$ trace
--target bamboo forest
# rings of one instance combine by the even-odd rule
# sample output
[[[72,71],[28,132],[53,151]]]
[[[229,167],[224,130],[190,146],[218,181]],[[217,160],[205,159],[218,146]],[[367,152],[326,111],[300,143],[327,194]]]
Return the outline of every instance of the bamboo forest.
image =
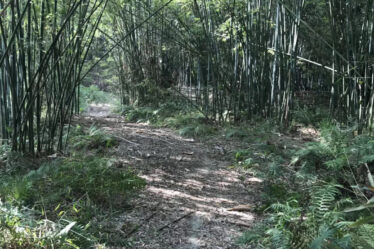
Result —
[[[0,249],[113,249],[117,248],[172,249],[374,249],[374,0],[0,0]]]

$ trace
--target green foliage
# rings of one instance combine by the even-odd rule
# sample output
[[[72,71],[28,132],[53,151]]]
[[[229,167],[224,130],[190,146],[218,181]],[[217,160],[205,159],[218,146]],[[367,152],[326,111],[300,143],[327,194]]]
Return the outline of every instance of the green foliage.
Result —
[[[3,159],[11,150],[10,146],[5,144],[1,144],[3,145],[0,145],[0,159]]]
[[[108,56],[103,58],[100,63],[95,66],[86,76],[82,81],[82,85],[86,86],[90,86],[92,85],[96,86],[101,90],[106,92],[110,92],[115,94],[119,94],[119,89],[117,85],[118,80],[118,74],[114,73],[114,69],[116,66],[116,62],[114,56]],[[108,48],[108,43],[105,37],[102,33],[97,32],[93,40],[90,51],[89,50],[86,62],[83,66],[83,71],[87,71],[98,60],[104,56]],[[111,27],[109,25],[105,25],[106,16],[103,16],[100,29],[103,30],[107,30]]]
[[[37,203],[38,197],[45,196],[51,197],[51,201],[55,200],[74,200],[80,198],[86,194],[94,204],[103,205],[113,204],[116,202],[120,203],[125,200],[127,196],[131,191],[144,186],[144,180],[137,178],[133,172],[129,171],[123,172],[112,167],[111,161],[105,158],[90,157],[81,159],[76,158],[60,162],[59,160],[41,166],[38,170],[32,171],[26,175],[23,179],[26,185],[31,183],[32,187],[29,195],[34,196],[33,202]],[[53,206],[57,203],[48,202]]]
[[[209,125],[201,124],[199,124],[195,126],[187,126],[182,128],[178,130],[178,132],[181,136],[192,137],[199,137],[204,136],[211,135],[215,133],[215,128]]]
[[[85,230],[84,228],[79,226],[74,222],[62,219],[56,222],[43,218],[34,210],[23,207],[18,208],[9,204],[0,203],[0,248],[26,248],[30,249],[45,248],[60,248],[65,249],[72,248],[79,248],[77,244],[73,241],[79,236],[87,241],[86,245],[92,244],[96,244],[95,239],[90,236]]]
[[[355,136],[355,127],[342,129],[338,125],[322,124],[321,139],[317,142],[307,144],[305,148],[293,152],[293,158],[290,164],[285,164],[280,154],[267,158],[271,160],[267,167],[257,168],[267,180],[264,184],[264,196],[265,218],[262,224],[242,235],[240,243],[249,244],[256,248],[348,248],[373,248],[374,239],[368,235],[373,230],[373,220],[370,216],[374,206],[371,206],[373,192],[370,186],[372,181],[373,160],[374,156],[373,138],[367,135]],[[254,153],[241,153],[240,161],[252,160]],[[370,199],[366,204],[361,204],[363,195]],[[264,210],[264,207],[257,210]]]
[[[241,162],[245,161],[250,160],[249,156],[250,156],[252,152],[249,150],[239,150],[241,151],[237,151],[235,155],[235,161],[237,162]]]
[[[366,178],[366,174],[362,175],[360,172],[364,163],[371,163],[374,158],[374,143],[372,138],[366,135],[354,136],[355,127],[348,129],[342,129],[336,126],[325,126],[322,128],[321,135],[321,141],[313,143],[309,143],[307,146],[296,153],[292,163],[303,170],[309,172],[314,172],[316,171],[326,177],[331,177],[338,180],[342,184],[354,185],[351,169],[355,172],[355,177]]]
[[[179,103],[173,102],[162,104],[157,108],[153,107],[137,107],[137,108],[129,106],[124,108],[123,113],[126,119],[131,122],[148,122],[156,126],[161,127],[167,127],[177,129],[177,132],[182,136],[193,137],[197,137],[211,135],[216,133],[217,128],[210,124],[207,120],[201,113],[194,111],[189,107],[183,106]]]
[[[360,245],[356,248],[365,249],[374,249],[374,242],[373,238],[374,230],[374,225],[372,224],[367,224],[360,226],[357,231],[357,235],[353,236],[353,239],[356,245]]]
[[[215,134],[217,129],[211,124],[210,124],[202,114],[197,112],[191,112],[187,113],[180,113],[171,117],[165,119],[164,126],[173,128],[178,130],[178,133],[183,136],[192,137],[198,137],[210,135]]]
[[[269,206],[273,203],[276,203],[281,202],[286,198],[292,198],[291,195],[291,190],[290,192],[288,188],[287,190],[287,185],[279,182],[270,184],[267,184],[264,186],[264,190],[263,203]]]
[[[135,85],[134,87],[138,93],[137,99],[136,99],[134,104],[140,106],[158,106],[161,104],[166,102],[165,99],[166,99],[170,96],[170,92],[166,89],[163,88],[152,79],[148,78],[146,78],[141,82]]]
[[[197,124],[202,124],[206,123],[206,119],[205,118],[202,114],[194,112],[189,112],[191,113],[184,113],[176,115],[166,119],[165,121],[165,125],[168,127],[172,127],[178,129],[188,126],[199,125]]]
[[[304,108],[299,107],[299,108],[293,111],[293,123],[300,124],[307,126],[312,125],[310,126],[319,127],[321,123],[325,122],[323,121],[329,119],[329,112],[327,109],[319,108],[314,108],[316,109],[304,107]]]
[[[154,109],[150,107],[140,107],[138,108],[126,107],[123,112],[127,121],[134,122],[144,122],[148,121],[153,122],[157,120],[157,110]]]
[[[104,150],[118,145],[118,141],[114,137],[107,133],[102,130],[92,126],[85,132],[78,127],[72,134],[71,142],[71,147],[76,151],[81,151],[85,152],[89,150],[96,150],[99,152],[105,151]]]
[[[341,186],[330,184],[325,184],[327,185],[317,186],[312,189],[310,193],[310,209],[313,214],[313,215],[317,220],[321,221],[325,218],[329,211],[333,209],[333,205],[336,201],[336,197],[339,193],[339,191],[338,187],[342,187]]]
[[[145,181],[129,169],[125,170],[114,167],[110,159],[94,157],[58,159],[44,164],[39,168],[21,176],[10,176],[2,180],[0,188],[0,199],[5,201],[6,209],[0,209],[0,231],[4,231],[5,241],[11,245],[20,241],[31,248],[48,248],[49,243],[66,245],[67,249],[73,247],[69,243],[84,248],[88,248],[104,237],[109,235],[97,229],[101,221],[108,218],[105,210],[122,209],[133,194],[145,185]],[[16,210],[26,210],[29,206],[34,210],[39,210],[39,212],[33,211],[33,216]],[[44,226],[45,216],[50,220]],[[35,234],[39,236],[34,238],[29,236]],[[15,211],[20,217],[14,216]],[[81,232],[74,231],[81,228]],[[61,238],[61,231],[65,233]],[[48,229],[51,225],[54,230]],[[68,230],[72,229],[72,235]],[[25,229],[18,230],[24,226]]]
[[[252,240],[251,244],[261,245],[266,248],[330,248],[329,246],[334,244],[341,246],[346,244],[346,246],[336,248],[352,248],[351,241],[348,239],[350,235],[349,230],[345,230],[340,226],[339,228],[339,223],[343,218],[342,212],[337,212],[335,203],[336,201],[335,195],[337,191],[334,185],[327,184],[319,188],[316,192],[310,191],[307,195],[313,195],[309,206],[302,206],[300,202],[295,199],[289,199],[283,204],[279,202],[273,204],[267,209],[268,215],[266,221],[266,226],[261,230],[251,231],[258,235],[256,240]]]
[[[250,131],[241,127],[230,127],[225,129],[225,134],[226,138],[240,138],[242,139],[250,136]]]
[[[119,104],[116,96],[110,93],[102,91],[95,85],[90,85],[89,87],[85,87],[86,86],[80,86],[80,94],[79,98],[80,104],[80,111],[82,112],[86,110],[90,104],[109,104],[113,106],[113,108],[117,108],[120,104]]]
[[[37,163],[26,155],[25,155],[21,153],[8,150],[4,153],[2,159],[0,156],[0,180],[2,176],[6,176],[10,175],[12,176],[16,175],[20,173],[25,173],[29,171],[30,169],[34,169],[37,167]]]

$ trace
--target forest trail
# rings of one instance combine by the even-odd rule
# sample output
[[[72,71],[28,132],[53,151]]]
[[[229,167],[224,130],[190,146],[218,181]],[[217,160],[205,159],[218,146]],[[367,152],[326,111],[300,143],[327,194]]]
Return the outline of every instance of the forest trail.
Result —
[[[238,173],[233,170],[229,169],[230,162],[226,160],[228,152],[233,151],[235,145],[224,141],[199,142],[192,139],[183,138],[170,129],[162,128],[155,128],[143,123],[126,123],[122,117],[110,113],[110,107],[106,105],[91,106],[88,113],[79,118],[79,123],[85,126],[96,126],[115,136],[120,142],[119,146],[110,154],[118,160],[117,167],[133,167],[147,182],[147,186],[139,195],[131,201],[131,208],[123,213],[118,221],[118,232],[124,236],[129,237],[130,245],[123,248],[172,249],[183,249],[206,248],[218,249],[229,248],[239,248],[235,241],[241,233],[253,225],[256,217],[249,209],[244,212],[230,211],[228,209],[241,205],[248,205],[253,207],[260,197],[258,193],[260,179],[252,178],[246,180],[246,187],[242,182]]]

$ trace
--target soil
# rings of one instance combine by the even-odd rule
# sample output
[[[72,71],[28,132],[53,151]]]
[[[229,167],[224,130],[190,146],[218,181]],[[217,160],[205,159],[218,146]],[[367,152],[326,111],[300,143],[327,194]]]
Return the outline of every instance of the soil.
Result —
[[[91,105],[88,112],[79,118],[78,122],[86,126],[94,125],[103,129],[117,138],[119,143],[112,156],[118,160],[118,167],[132,167],[146,180],[147,186],[138,196],[131,201],[131,209],[125,210],[118,221],[118,234],[129,239],[130,243],[126,248],[163,249],[190,249],[207,248],[211,249],[240,248],[236,241],[241,234],[252,227],[259,219],[252,210],[261,200],[261,179],[254,177],[246,176],[245,187],[241,181],[240,173],[231,167],[232,161],[232,152],[238,149],[238,142],[222,139],[217,139],[203,142],[198,140],[179,136],[175,131],[165,128],[156,128],[144,123],[127,123],[121,116],[112,114],[108,105]]]

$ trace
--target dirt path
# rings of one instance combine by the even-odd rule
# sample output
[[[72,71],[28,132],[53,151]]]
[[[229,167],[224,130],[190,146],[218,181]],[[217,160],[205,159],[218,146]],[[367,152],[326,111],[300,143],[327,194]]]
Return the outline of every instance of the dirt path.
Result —
[[[130,235],[131,244],[128,248],[168,249],[221,248],[239,248],[234,242],[240,234],[254,224],[256,216],[249,211],[243,212],[231,211],[227,209],[240,205],[253,205],[259,197],[258,192],[259,179],[253,178],[247,182],[252,182],[252,186],[246,189],[241,183],[238,173],[228,168],[230,162],[224,160],[224,153],[233,149],[231,145],[223,141],[210,145],[181,137],[169,129],[157,129],[144,124],[125,123],[122,117],[110,114],[108,106],[91,106],[89,114],[81,118],[81,122],[99,127],[114,135],[120,140],[120,144],[112,155],[118,159],[120,167],[132,166],[147,182],[147,186],[137,199],[132,201],[133,209],[122,214],[118,229],[123,236]],[[135,231],[134,225],[140,225],[139,229]]]

